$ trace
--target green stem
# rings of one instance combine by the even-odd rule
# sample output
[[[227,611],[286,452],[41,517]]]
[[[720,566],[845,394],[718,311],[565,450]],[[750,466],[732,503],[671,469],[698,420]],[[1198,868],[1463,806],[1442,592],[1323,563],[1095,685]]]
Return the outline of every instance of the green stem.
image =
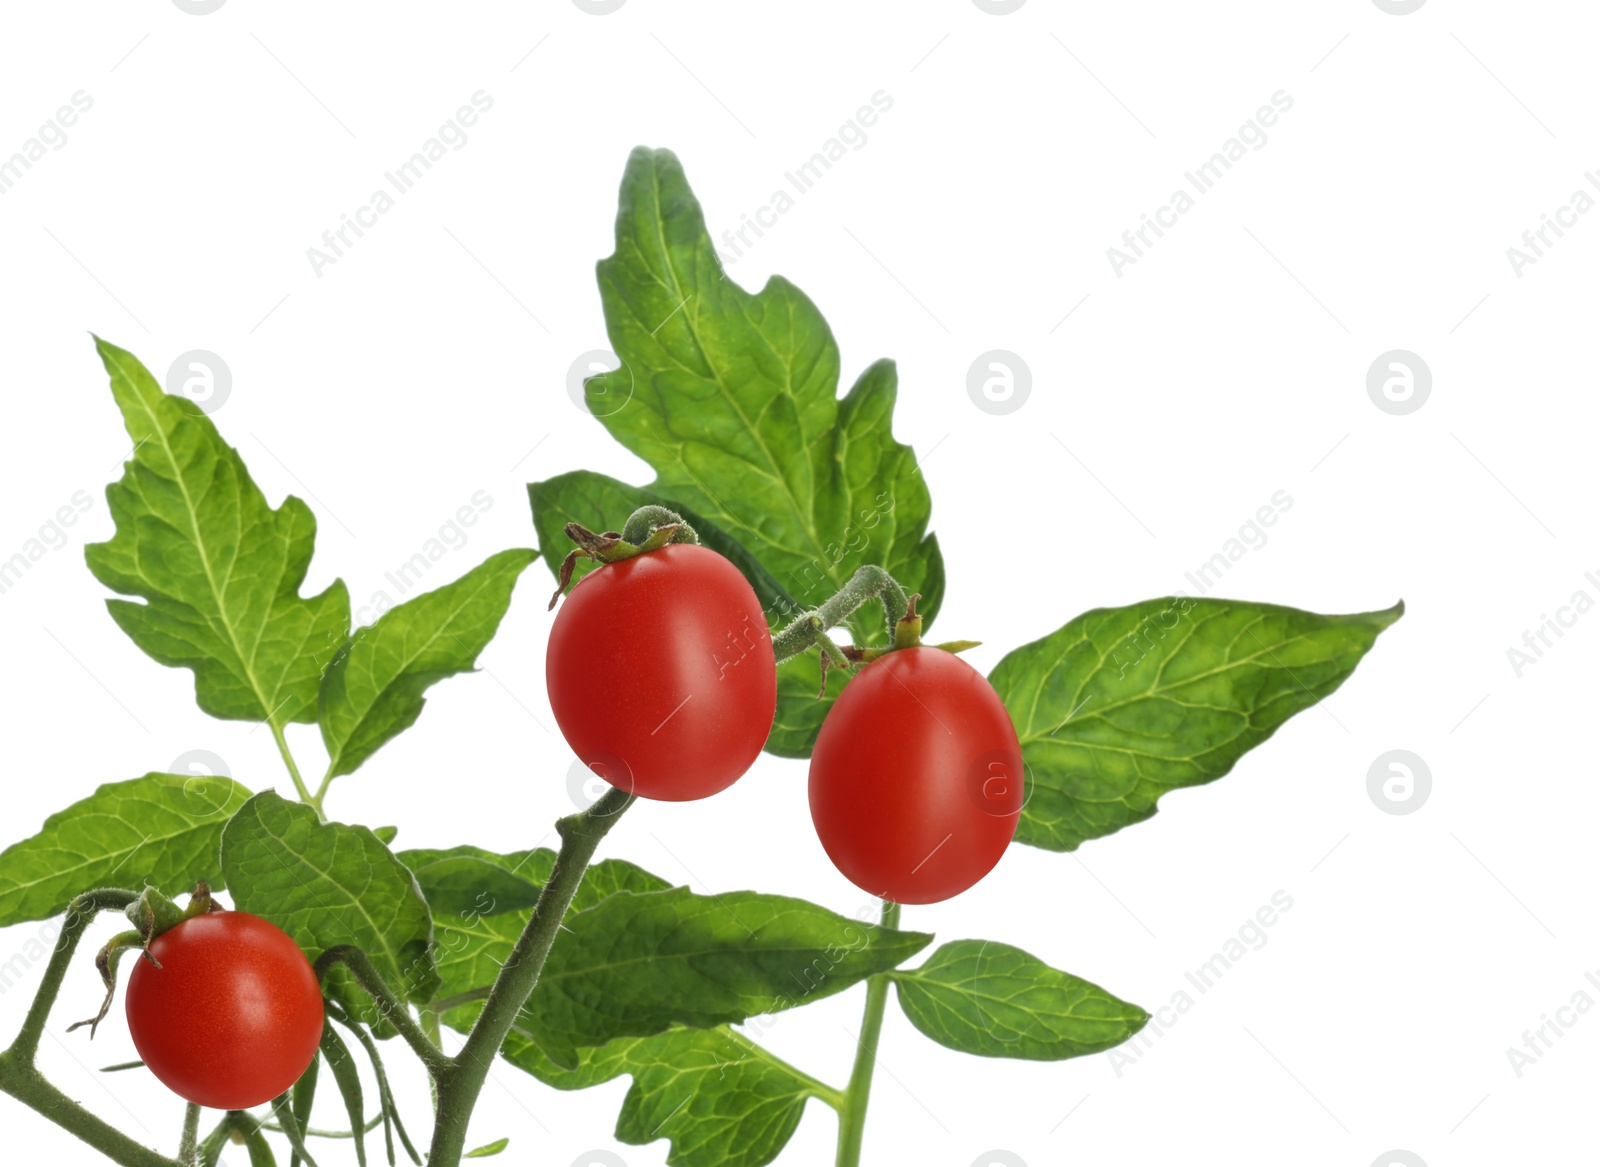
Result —
[[[89,892],[76,898],[67,910],[61,932],[36,994],[17,1036],[9,1048],[0,1053],[0,1090],[26,1105],[124,1167],[188,1167],[133,1140],[73,1100],[46,1080],[33,1064],[43,1030],[81,936],[98,912],[125,908],[139,898],[135,892],[106,888]]]
[[[187,1167],[194,1167],[198,1148],[198,1130],[201,1108],[197,1103],[187,1102],[185,1109],[185,1115],[177,1159]]]
[[[442,1030],[440,1016],[442,1011],[436,1011],[431,1005],[420,1010],[420,1022],[423,1032],[434,1046],[443,1049]],[[430,1101],[437,1112],[438,1100],[438,1082],[430,1076]]]
[[[439,1079],[438,1105],[428,1167],[458,1167],[463,1152],[470,1115],[496,1056],[516,1020],[518,1013],[535,987],[558,930],[599,843],[633,800],[633,795],[613,788],[582,813],[567,816],[556,823],[562,842],[554,865],[527,924],[516,942],[462,1048]]]
[[[331,1130],[312,1127],[305,1127],[302,1132],[305,1138],[344,1139],[354,1139],[356,1132],[352,1130]],[[369,1133],[377,1128],[384,1119],[381,1112],[365,1123],[361,1133]],[[263,1121],[262,1129],[276,1133],[283,1133],[280,1125],[269,1121]]]
[[[888,635],[892,641],[896,625],[908,610],[909,600],[903,588],[884,568],[874,565],[865,565],[857,570],[838,592],[817,608],[797,617],[772,639],[776,660],[780,663],[829,638],[826,632],[841,623],[858,609],[873,599],[880,599],[885,609]]]
[[[313,966],[320,983],[324,982],[333,964],[342,963],[349,969],[357,983],[372,997],[382,1017],[391,1024],[417,1055],[435,1078],[450,1068],[451,1060],[427,1035],[406,1006],[402,1004],[382,979],[368,957],[360,948],[350,945],[338,945],[323,951]]]
[[[865,1126],[865,1117],[890,983],[887,973],[868,977],[866,1002],[857,1053],[840,1112],[839,1140],[837,1146],[836,1167],[859,1167]],[[881,916],[882,927],[892,929],[899,926],[900,904],[884,901]]]
[[[282,728],[273,718],[269,720],[275,742],[296,789],[300,801],[308,804],[318,811],[319,820],[322,816],[321,797],[326,788],[326,782],[316,796],[312,795],[305,783],[289,748]]]

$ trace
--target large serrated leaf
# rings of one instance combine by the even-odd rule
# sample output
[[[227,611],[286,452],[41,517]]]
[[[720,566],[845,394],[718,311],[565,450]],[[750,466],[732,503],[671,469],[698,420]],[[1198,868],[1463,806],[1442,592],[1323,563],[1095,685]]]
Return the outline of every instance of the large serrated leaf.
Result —
[[[585,1089],[627,1074],[633,1079],[616,1122],[615,1138],[629,1145],[645,1145],[659,1139],[670,1139],[668,1167],[764,1167],[775,1159],[793,1135],[809,1098],[820,1096],[825,1088],[730,1028],[723,1026],[707,1029],[674,1028],[654,1037],[620,1039],[597,1049],[582,1050],[576,1070],[558,1068],[526,1037],[513,1031],[501,1052],[509,1062],[559,1090]]]
[[[1015,840],[1060,852],[1153,816],[1159,796],[1173,789],[1209,782],[1227,773],[1243,754],[1266,739],[1290,717],[1327,697],[1347,679],[1380,633],[1403,614],[1403,604],[1378,612],[1329,616],[1268,604],[1208,598],[1166,597],[1126,607],[1088,611],[1048,636],[1007,654],[990,675],[1018,730],[1031,784]]]
[[[397,855],[413,872],[433,912],[438,999],[460,998],[489,988],[523,929],[555,861],[555,851],[543,848],[500,855],[468,844],[448,849],[412,849]],[[652,891],[665,889],[671,884],[625,860],[607,859],[589,865],[569,908],[568,917],[620,891]]]
[[[1149,1019],[1145,1011],[1076,976],[1057,970],[1018,948],[990,941],[961,940],[941,945],[920,968],[892,972],[900,1004],[915,1027],[935,1041],[957,1051],[983,1056],[1038,1060],[1060,1060],[1110,1049],[1137,1033]]]
[[[318,720],[330,758],[329,776],[351,773],[386,742],[415,722],[425,705],[424,691],[439,680],[474,669],[478,656],[493,637],[507,609],[516,580],[538,553],[517,548],[495,554],[454,582],[417,596],[387,611],[373,625],[358,630],[335,656],[322,680],[318,698]]]
[[[249,791],[229,777],[151,773],[135,779],[102,785],[91,795],[47,818],[40,832],[0,852],[0,927],[28,920],[48,919],[64,910],[76,895],[99,886],[156,887],[172,897],[192,889],[197,881],[208,880],[215,891],[226,883],[218,859],[219,842],[229,817],[251,796]]]
[[[559,1066],[575,1067],[578,1048],[602,1045],[617,1037],[654,1035],[676,1024],[705,1028],[791,1008],[840,992],[868,976],[894,968],[933,939],[930,934],[896,931],[853,920],[802,900],[747,891],[701,896],[683,887],[643,893],[619,892],[566,919],[567,929],[551,951],[539,983],[520,1016],[519,1025]]]
[[[329,947],[351,944],[364,950],[387,985],[398,997],[422,1003],[432,999],[438,982],[431,950],[432,929],[428,906],[410,870],[367,828],[319,821],[316,812],[305,804],[289,803],[270,790],[252,798],[230,819],[221,839],[222,866],[236,907],[267,918],[287,933],[314,959]],[[339,969],[333,982],[339,997],[364,1021],[374,1022],[376,1012],[370,1001]]]
[[[342,581],[309,598],[299,595],[312,555],[316,521],[303,501],[291,496],[274,511],[249,475],[237,452],[223,441],[209,417],[190,400],[167,394],[132,354],[97,338],[96,342],[134,448],[121,480],[106,489],[116,532],[110,540],[86,547],[88,566],[106,587],[146,601],[108,600],[111,615],[136,644],[160,664],[194,670],[197,704],[214,717],[283,724],[312,720],[321,671],[349,631],[349,599]]]

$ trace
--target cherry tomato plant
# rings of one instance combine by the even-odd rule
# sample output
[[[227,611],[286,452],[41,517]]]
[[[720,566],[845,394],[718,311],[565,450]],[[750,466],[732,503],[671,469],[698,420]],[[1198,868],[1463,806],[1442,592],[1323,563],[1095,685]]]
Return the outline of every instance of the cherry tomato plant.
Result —
[[[656,471],[644,487],[581,469],[529,485],[538,550],[510,549],[355,628],[344,582],[304,595],[317,522],[298,497],[272,506],[204,411],[163,389],[131,353],[96,340],[133,452],[107,493],[114,529],[86,552],[115,624],[157,664],[192,670],[196,702],[212,717],[267,728],[282,756],[289,797],[270,783],[154,772],[100,786],[0,854],[0,925],[65,917],[32,1006],[0,1062],[0,1089],[117,1163],[137,1167],[213,1165],[230,1139],[263,1164],[286,1139],[292,1163],[314,1165],[340,1135],[364,1166],[381,1132],[385,1157],[444,1167],[504,1149],[504,1138],[467,1151],[472,1108],[496,1059],[524,1073],[526,1090],[576,1090],[631,1077],[614,1134],[632,1145],[667,1139],[673,1167],[761,1167],[779,1156],[813,1098],[838,1114],[837,1167],[861,1163],[875,1056],[891,991],[913,1027],[943,1048],[975,1056],[1056,1061],[1114,1048],[1146,1024],[1144,1009],[1001,938],[946,940],[901,927],[901,907],[985,894],[984,876],[1017,845],[1064,853],[1152,817],[1164,792],[1214,781],[1293,716],[1339,688],[1403,608],[1330,616],[1263,603],[1177,596],[1088,611],[1005,656],[986,678],[963,655],[973,641],[932,639],[946,580],[926,482],[912,451],[892,436],[898,382],[892,362],[871,364],[841,398],[839,349],[815,304],[782,277],[751,294],[725,277],[682,169],[670,152],[638,149],[623,175],[614,251],[597,269],[608,334],[622,365],[584,386],[596,422]],[[330,818],[330,789],[417,721],[430,686],[474,669],[536,557],[556,578],[546,670],[551,706],[573,753],[612,786],[590,806],[557,822],[558,849],[396,848],[396,833]],[[754,889],[700,896],[619,857],[594,858],[612,824],[640,801],[714,798],[765,752],[809,762],[809,804],[819,857],[883,902],[877,923]],[[131,920],[95,957],[109,994],[88,1032],[104,1023],[127,962],[125,1019],[144,1066],[184,1101],[171,1154],[150,1147],[48,1082],[35,1058],[69,965],[97,914],[114,910]],[[830,1085],[760,1046],[737,1025],[861,985],[866,1000],[854,1066],[847,1082]],[[399,1046],[432,1081],[433,1113],[402,1120],[388,1083]],[[289,750],[287,726],[315,724],[326,755],[319,777]],[[829,971],[801,1001],[789,994],[793,973],[825,961]],[[319,1095],[342,1116],[335,1125],[312,1122]]]

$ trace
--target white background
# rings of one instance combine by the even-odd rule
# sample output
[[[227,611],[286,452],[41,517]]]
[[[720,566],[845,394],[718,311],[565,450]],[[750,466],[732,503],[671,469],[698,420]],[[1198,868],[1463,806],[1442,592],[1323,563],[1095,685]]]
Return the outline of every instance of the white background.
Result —
[[[1505,1052],[1587,985],[1600,953],[1592,902],[1594,654],[1600,616],[1586,615],[1518,678],[1506,654],[1600,569],[1590,526],[1594,273],[1600,215],[1588,215],[1518,277],[1505,252],[1584,184],[1597,157],[1590,6],[1434,2],[1398,17],[1365,0],[1295,4],[1026,5],[997,17],[964,0],[887,4],[632,3],[599,17],[563,1],[453,5],[233,1],[202,17],[160,0],[7,7],[0,87],[0,157],[20,147],[78,89],[94,106],[0,201],[0,318],[7,361],[0,558],[11,556],[80,489],[93,506],[0,602],[5,655],[6,842],[93,789],[207,748],[251,788],[288,787],[268,734],[196,713],[189,673],[156,667],[117,632],[81,552],[111,531],[102,492],[128,448],[86,329],[133,349],[158,376],[186,349],[220,353],[234,385],[216,420],[271,498],[306,496],[321,523],[308,591],[342,575],[358,608],[477,490],[494,504],[429,586],[532,536],[523,483],[583,465],[643,484],[651,475],[567,398],[568,364],[606,342],[592,265],[610,251],[616,189],[628,150],[640,143],[676,149],[717,233],[738,225],[878,89],[894,107],[729,273],[749,289],[781,271],[814,297],[839,337],[847,378],[881,355],[898,360],[903,392],[894,431],[923,457],[950,582],[940,630],[986,642],[969,657],[982,669],[1085,609],[1175,591],[1280,489],[1294,504],[1213,592],[1333,612],[1409,605],[1347,685],[1208,787],[1169,795],[1155,820],[1063,856],[1019,847],[970,895],[906,913],[906,926],[1012,942],[1155,1011],[1279,889],[1294,900],[1267,938],[1119,1074],[1106,1055],[1047,1065],[971,1059],[926,1042],[890,1004],[865,1160],[965,1167],[997,1147],[1030,1164],[1218,1163],[1365,1167],[1400,1147],[1429,1165],[1591,1161],[1600,1015],[1586,1014],[1519,1079]],[[547,569],[534,566],[479,674],[439,685],[417,727],[333,790],[333,817],[400,827],[399,845],[530,846],[571,803],[543,684]],[[746,887],[807,896],[849,915],[865,898],[830,867],[807,822],[804,764],[768,758],[710,803],[641,806],[604,847],[703,891]],[[474,1117],[473,1143],[510,1135],[513,1161],[564,1164],[604,1147],[634,1166],[664,1162],[667,1144],[623,1148],[609,1137],[627,1080],[563,1096],[502,1067]],[[87,953],[69,982],[41,1059],[71,1095],[171,1153],[182,1106],[148,1077],[91,1071],[133,1056],[118,1010],[95,1041],[62,1030],[99,998]],[[337,263],[315,275],[305,253],[479,89],[495,103],[454,151]],[[1280,89],[1294,107],[1145,257],[1116,276],[1105,254]],[[771,1046],[825,1080],[847,1077],[860,989],[775,1021]],[[1432,397],[1406,417],[1380,411],[1365,390],[1371,361],[1402,347],[1432,368]],[[1032,369],[1032,396],[1009,416],[980,412],[965,387],[973,357],[999,347]],[[1425,758],[1433,794],[1415,814],[1384,814],[1368,796],[1368,765],[1392,748]],[[46,1120],[0,1098],[5,1160],[96,1161]],[[831,1162],[835,1120],[814,1103],[781,1164]],[[0,1031],[14,1032],[42,968],[36,964],[0,997]],[[391,1064],[425,1134],[424,1079],[397,1048]],[[0,932],[0,962],[27,951],[38,924]],[[296,726],[292,745],[318,771],[316,731]],[[343,1120],[327,1090],[318,1121]]]

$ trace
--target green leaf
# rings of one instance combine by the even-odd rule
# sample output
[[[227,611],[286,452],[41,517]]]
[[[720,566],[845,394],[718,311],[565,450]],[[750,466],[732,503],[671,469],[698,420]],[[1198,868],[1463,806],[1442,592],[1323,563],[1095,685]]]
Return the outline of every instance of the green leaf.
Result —
[[[330,758],[329,776],[345,775],[355,770],[382,745],[415,722],[425,705],[424,691],[439,680],[475,669],[476,659],[494,635],[508,607],[515,581],[538,553],[517,548],[495,554],[454,582],[413,598],[387,611],[373,625],[358,630],[336,655],[324,675],[318,698],[318,719]]]
[[[95,338],[134,449],[120,481],[106,488],[116,530],[111,540],[86,547],[88,566],[99,581],[115,591],[147,601],[108,600],[111,616],[142,650],[163,665],[193,669],[198,706],[213,717],[283,724],[313,720],[318,682],[324,665],[349,632],[349,599],[339,580],[312,598],[299,595],[312,553],[316,522],[306,504],[291,495],[278,510],[271,509],[235,449],[223,442],[211,420],[193,401],[167,394],[132,354]]]
[[[704,897],[682,887],[643,893],[621,892],[569,917],[518,1023],[558,1065],[575,1066],[579,1047],[602,1045],[617,1037],[654,1035],[675,1024],[704,1028],[790,1008],[842,991],[868,976],[897,966],[932,940],[929,934],[895,931],[847,918],[801,900],[743,890]]]
[[[1289,717],[1327,697],[1348,677],[1382,631],[1403,614],[1403,604],[1378,612],[1329,616],[1273,605],[1208,598],[1168,597],[1120,608],[1090,610],[1048,636],[1008,654],[989,676],[1018,729],[1031,786],[1016,835],[1016,841],[1063,852],[1154,815],[1158,798],[1169,790],[1209,782],[1227,773],[1245,752],[1264,741]]]
[[[554,852],[546,849],[500,856],[468,845],[448,850],[414,849],[398,853],[397,857],[412,870],[436,919],[464,918],[473,914],[493,915],[532,909],[553,864]]]
[[[652,490],[682,500],[748,547],[803,604],[816,605],[862,563],[879,562],[910,588],[926,588],[929,610],[936,606],[928,568],[938,555],[926,532],[929,497],[910,449],[894,442],[889,425],[897,389],[893,364],[883,360],[867,368],[842,403],[838,398],[840,364],[837,343],[817,307],[787,279],[774,277],[754,296],[727,278],[713,249],[700,207],[674,154],[640,148],[631,155],[620,189],[615,252],[597,265],[608,336],[623,365],[586,382],[586,398],[609,432],[658,471]]]
[[[1136,1034],[1150,1018],[1143,1009],[1123,1001],[1088,981],[1053,968],[1023,950],[993,941],[961,940],[941,945],[920,968],[891,973],[902,1009],[917,1028],[939,1044],[973,1055],[1048,1061],[1070,1058],[1110,1049]]]
[[[346,943],[363,948],[390,989],[399,997],[422,1003],[431,999],[438,981],[429,949],[433,933],[427,905],[410,870],[365,827],[319,822],[315,811],[305,804],[289,803],[270,790],[251,798],[229,821],[221,840],[221,859],[235,906],[266,918],[288,933],[313,961],[327,948]],[[330,976],[330,987],[369,1024],[377,1019],[377,1010],[340,967]]]
[[[476,1148],[465,1153],[463,1157],[471,1159],[492,1157],[499,1154],[505,1150],[509,1143],[509,1137],[503,1137],[492,1142]]]
[[[577,1070],[561,1070],[523,1035],[513,1032],[501,1052],[507,1060],[551,1086],[565,1090],[584,1089],[627,1074],[633,1078],[615,1127],[615,1138],[629,1145],[644,1145],[662,1138],[670,1139],[669,1167],[763,1167],[775,1160],[797,1128],[809,1097],[823,1097],[828,1089],[726,1026],[709,1029],[674,1028],[654,1037],[619,1039],[599,1048],[581,1051]]]
[[[788,280],[775,276],[753,296],[725,277],[680,164],[670,152],[638,149],[630,158],[621,186],[615,252],[598,266],[608,336],[623,365],[585,383],[591,409],[614,438],[654,467],[657,476],[648,491],[681,504],[751,552],[775,581],[802,608],[816,607],[865,563],[880,564],[911,591],[921,592],[925,627],[936,616],[945,584],[936,537],[926,533],[932,505],[913,451],[891,434],[897,384],[893,363],[881,360],[867,368],[840,400],[838,344],[816,306]],[[850,621],[858,644],[881,643],[885,634],[880,614],[866,610]]]
[[[535,902],[554,864],[555,853],[547,848],[501,855],[468,845],[447,850],[416,849],[403,852],[397,857],[413,870],[434,914],[435,956],[439,978],[437,997],[444,1000],[488,989],[526,924],[526,914]],[[566,918],[619,891],[656,891],[671,886],[667,882],[622,859],[608,859],[589,865]]]
[[[818,653],[808,651],[780,664],[777,671],[778,693],[775,720],[764,749],[777,756],[791,758],[809,758],[818,733],[831,707],[849,679],[849,674],[837,667],[827,670],[825,694],[819,699],[823,678]]]
[[[40,832],[0,852],[0,927],[24,921],[46,919],[61,913],[78,893],[100,886],[157,887],[172,896],[191,889],[202,878],[220,891],[226,882],[218,860],[219,842],[228,819],[251,796],[249,791],[229,777],[151,773],[139,778],[103,785],[88,797],[47,818]]]

